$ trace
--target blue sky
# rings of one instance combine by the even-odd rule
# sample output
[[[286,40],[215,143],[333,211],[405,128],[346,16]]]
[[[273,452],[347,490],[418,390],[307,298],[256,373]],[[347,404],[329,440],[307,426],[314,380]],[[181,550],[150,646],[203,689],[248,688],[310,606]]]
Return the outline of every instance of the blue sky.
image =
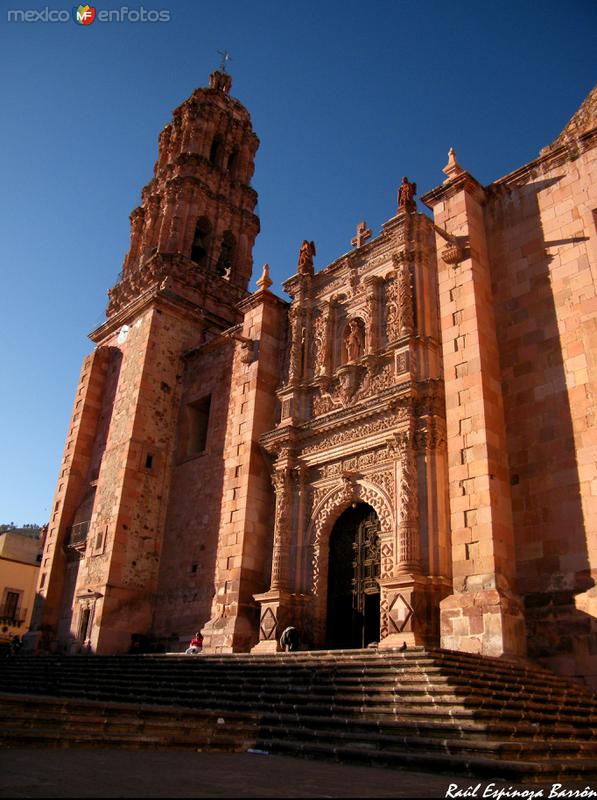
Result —
[[[597,1],[544,2],[428,2],[328,0],[309,2],[152,0],[96,3],[96,11],[122,8],[171,11],[169,23],[21,23],[7,22],[10,9],[71,10],[69,3],[0,0],[0,21],[2,213],[0,217],[2,288],[0,299],[3,334],[0,347],[1,388],[0,522],[44,522],[48,516],[81,360],[92,349],[86,334],[103,321],[107,288],[114,283],[129,243],[129,213],[139,202],[141,189],[150,179],[157,152],[157,136],[176,106],[208,78],[224,48],[231,52],[232,93],[248,107],[261,143],[254,176],[262,227],[255,249],[254,280],[267,260],[279,294],[281,281],[294,272],[299,244],[304,237],[316,241],[318,268],[349,249],[356,223],[364,217],[375,232],[395,211],[397,187],[403,174],[416,181],[421,194],[442,182],[448,147],[455,146],[460,163],[485,184],[532,160],[558,134],[597,80]]]

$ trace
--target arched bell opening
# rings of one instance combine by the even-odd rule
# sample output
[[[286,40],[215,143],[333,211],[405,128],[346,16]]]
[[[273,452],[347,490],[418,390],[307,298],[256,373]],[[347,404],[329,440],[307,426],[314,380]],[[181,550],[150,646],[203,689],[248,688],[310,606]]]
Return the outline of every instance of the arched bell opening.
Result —
[[[209,220],[202,216],[197,222],[194,235],[191,252],[191,260],[201,266],[205,266],[207,263],[210,239],[212,229]]]
[[[330,536],[329,548],[326,627],[326,647],[333,649],[363,648],[374,642],[378,642],[380,637],[380,590],[378,581],[380,574],[380,523],[376,511],[366,503],[357,503],[352,505],[341,514],[334,525]]]

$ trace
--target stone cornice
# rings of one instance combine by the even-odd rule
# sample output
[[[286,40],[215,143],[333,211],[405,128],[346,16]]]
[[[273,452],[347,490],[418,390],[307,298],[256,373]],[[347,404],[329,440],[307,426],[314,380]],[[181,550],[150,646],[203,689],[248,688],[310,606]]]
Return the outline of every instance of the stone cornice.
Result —
[[[250,295],[239,303],[237,307],[241,313],[245,313],[261,304],[266,303],[274,305],[278,305],[286,309],[289,307],[289,303],[268,290],[258,290]]]
[[[487,188],[491,193],[496,193],[503,189],[508,190],[535,177],[534,173],[539,170],[544,172],[565,162],[577,158],[580,153],[592,149],[597,143],[597,128],[593,128],[577,137],[569,140],[562,144],[543,154],[536,159],[490,184]]]
[[[485,188],[469,173],[464,171],[452,179],[437,187],[424,195],[420,198],[423,203],[431,209],[439,202],[450,198],[462,191],[466,191],[471,194],[477,194],[481,200],[485,193]]]
[[[431,208],[442,200],[447,199],[463,189],[468,189],[471,184],[482,190],[488,196],[498,193],[503,190],[508,190],[529,180],[534,178],[537,171],[545,171],[577,157],[581,153],[593,148],[597,142],[597,127],[578,136],[571,138],[564,143],[544,153],[534,160],[509,173],[484,187],[468,173],[464,172],[427,193],[420,198],[424,204]]]
[[[195,304],[170,290],[161,290],[158,281],[139,296],[136,300],[130,303],[112,316],[96,329],[88,334],[88,338],[97,345],[114,333],[123,325],[138,317],[148,307],[153,303],[164,302],[168,305],[174,306],[197,319],[206,319],[203,311]]]

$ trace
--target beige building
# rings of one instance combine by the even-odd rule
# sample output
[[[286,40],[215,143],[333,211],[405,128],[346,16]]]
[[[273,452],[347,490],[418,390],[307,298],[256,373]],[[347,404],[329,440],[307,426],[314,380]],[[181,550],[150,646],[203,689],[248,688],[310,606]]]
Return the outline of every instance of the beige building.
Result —
[[[378,236],[360,224],[344,255],[318,269],[314,242],[303,241],[294,275],[284,284],[290,303],[272,294],[266,268],[253,295],[247,291],[259,222],[251,179],[258,142],[246,109],[230,95],[231,76],[219,71],[179,107],[160,135],[158,161],[131,219],[131,245],[118,283],[110,290],[106,321],[90,335],[96,347],[83,363],[45,547],[38,592],[44,601],[40,619],[62,651],[124,652],[136,633],[172,649],[201,627],[206,652],[273,651],[286,624],[299,626],[305,647],[392,647],[407,642],[496,656],[533,658],[563,674],[597,682],[597,420],[597,90],[593,91],[556,141],[515,172],[483,187],[450,153],[438,186],[421,197],[431,214],[417,210],[414,185],[404,177]]]
[[[0,532],[0,642],[8,642],[13,634],[23,635],[29,628],[35,601],[41,556],[41,547],[40,530],[36,528],[25,528]]]

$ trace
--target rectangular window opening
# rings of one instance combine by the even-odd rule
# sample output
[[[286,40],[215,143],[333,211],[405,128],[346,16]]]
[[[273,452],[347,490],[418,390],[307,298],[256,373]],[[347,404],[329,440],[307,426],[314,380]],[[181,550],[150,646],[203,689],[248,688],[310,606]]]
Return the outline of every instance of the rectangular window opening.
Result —
[[[206,451],[207,439],[211,401],[211,396],[208,396],[187,405],[188,427],[187,456],[197,455]]]

